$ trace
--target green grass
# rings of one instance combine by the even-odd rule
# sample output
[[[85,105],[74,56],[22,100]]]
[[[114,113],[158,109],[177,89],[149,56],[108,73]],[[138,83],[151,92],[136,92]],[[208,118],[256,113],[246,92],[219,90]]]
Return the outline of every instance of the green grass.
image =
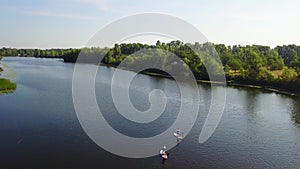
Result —
[[[16,88],[16,84],[7,79],[5,79],[1,78],[0,81],[0,93],[4,93],[14,91]]]

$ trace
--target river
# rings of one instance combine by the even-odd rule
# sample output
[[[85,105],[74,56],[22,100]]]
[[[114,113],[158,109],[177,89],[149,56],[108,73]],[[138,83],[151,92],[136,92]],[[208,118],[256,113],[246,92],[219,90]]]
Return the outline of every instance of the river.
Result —
[[[5,57],[1,62],[17,73],[13,81],[17,83],[16,92],[0,95],[0,162],[1,168],[133,168],[168,168],[172,169],[181,168],[298,168],[300,164],[300,102],[299,98],[256,89],[240,87],[226,87],[227,93],[226,103],[222,119],[218,127],[210,139],[202,144],[198,144],[198,138],[210,105],[210,97],[211,87],[206,84],[198,84],[201,99],[200,112],[192,129],[182,142],[169,151],[170,155],[169,159],[163,164],[159,156],[137,159],[121,157],[110,153],[95,144],[87,135],[82,128],[78,120],[74,109],[72,97],[72,77],[74,64],[65,63],[60,60],[52,59]],[[145,110],[149,108],[148,95],[151,90],[158,88],[164,90],[168,100],[165,111],[160,117],[151,123],[141,124],[130,122],[118,113],[112,102],[109,87],[109,82],[115,69],[111,67],[100,66],[98,72],[102,73],[96,77],[96,96],[103,113],[111,125],[118,131],[132,137],[149,137],[159,134],[171,126],[174,120],[174,112],[178,109],[179,101],[178,88],[174,80],[139,74],[134,80],[130,89],[132,103],[140,110]]]

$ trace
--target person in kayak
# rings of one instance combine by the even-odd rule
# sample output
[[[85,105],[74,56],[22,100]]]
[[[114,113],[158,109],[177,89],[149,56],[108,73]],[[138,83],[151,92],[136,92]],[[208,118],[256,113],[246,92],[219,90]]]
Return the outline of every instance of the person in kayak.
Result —
[[[169,152],[168,154],[166,151],[166,146],[164,145],[160,151],[160,154],[162,158],[162,162],[164,163],[164,161],[168,159]]]
[[[179,136],[180,134],[180,130],[181,129],[177,128],[176,132]]]

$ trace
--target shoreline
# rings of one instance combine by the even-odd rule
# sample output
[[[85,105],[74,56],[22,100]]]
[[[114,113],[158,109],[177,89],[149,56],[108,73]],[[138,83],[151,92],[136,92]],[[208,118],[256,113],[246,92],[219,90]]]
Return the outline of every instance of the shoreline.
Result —
[[[3,94],[13,93],[16,89],[9,89],[5,90],[0,90],[0,95]]]
[[[226,86],[235,87],[240,87],[258,89],[263,90],[280,94],[287,95],[291,96],[298,97],[300,98],[300,93],[290,91],[280,88],[275,88],[277,87],[259,85],[249,84],[245,84],[242,82],[235,81],[231,80],[232,81],[226,81]],[[198,82],[196,83],[214,84],[221,85],[225,85],[223,84],[225,83],[221,82],[206,80],[195,80]],[[158,74],[159,73],[146,72],[141,73],[143,74],[156,77],[167,78],[171,78],[170,76]]]
[[[263,86],[250,84],[246,84],[240,83],[236,81],[228,81],[227,84],[228,86],[239,87],[245,87],[250,88],[263,90],[276,93],[286,95],[297,97],[300,97],[300,93],[295,92],[287,90],[280,88],[278,88],[270,86]]]
[[[237,87],[243,87],[248,88],[259,89],[280,94],[292,96],[296,97],[300,97],[300,93],[292,91],[290,91],[286,89],[279,88],[271,86],[258,85],[252,84],[246,84],[242,82],[231,80],[230,81],[226,81],[226,86]],[[165,78],[172,78],[171,76],[157,73],[145,71],[143,72],[139,72],[142,74],[156,77]],[[197,83],[214,84],[221,85],[225,85],[223,84],[225,83],[221,82],[206,80],[196,80]],[[133,71],[134,73],[134,70],[127,69],[125,68],[115,66],[117,65],[110,64],[106,64],[102,63],[98,66],[102,66],[118,68],[129,71]],[[14,89],[9,89],[11,90],[0,91],[0,94],[10,93],[16,90]],[[74,62],[65,62],[64,60],[64,63],[73,63],[74,65]],[[51,58],[46,58],[49,59],[53,59]],[[37,57],[33,57],[31,58],[35,58]]]

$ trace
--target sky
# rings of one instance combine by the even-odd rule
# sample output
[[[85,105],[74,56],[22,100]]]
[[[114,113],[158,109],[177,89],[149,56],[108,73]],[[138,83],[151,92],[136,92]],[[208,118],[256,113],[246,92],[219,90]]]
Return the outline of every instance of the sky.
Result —
[[[210,42],[217,43],[223,43],[227,45],[233,45],[237,44],[246,45],[256,44],[274,47],[278,45],[291,44],[295,44],[300,45],[300,2],[299,0],[191,0],[128,0],[46,0],[1,0],[0,11],[0,47],[31,48],[58,48],[83,47],[94,34],[108,24],[123,17],[135,14],[152,12],[168,14],[182,19],[188,22],[194,26],[205,35]]]

